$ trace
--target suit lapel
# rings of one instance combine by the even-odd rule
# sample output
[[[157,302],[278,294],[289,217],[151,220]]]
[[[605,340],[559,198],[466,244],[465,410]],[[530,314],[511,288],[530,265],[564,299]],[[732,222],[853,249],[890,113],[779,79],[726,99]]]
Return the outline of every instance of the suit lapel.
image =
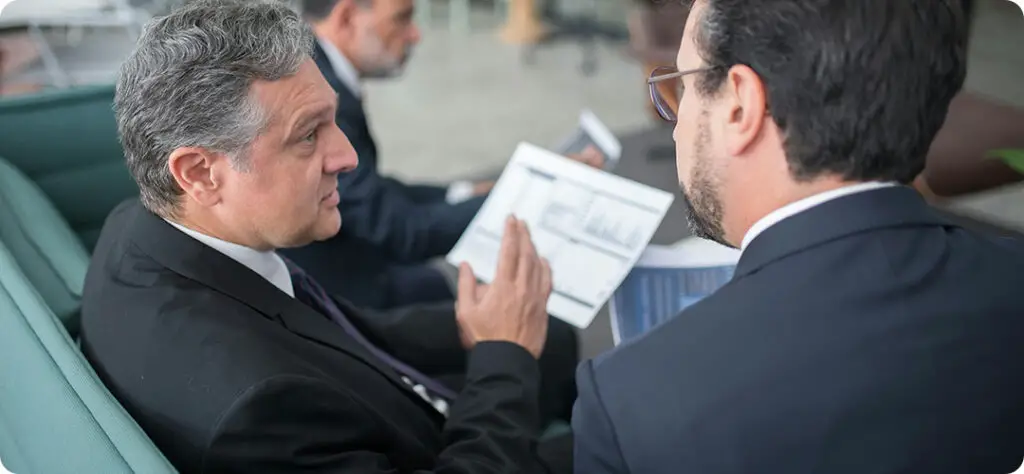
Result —
[[[341,80],[336,74],[328,58],[326,52],[321,48],[319,40],[314,43],[313,59],[325,79],[338,94],[342,90],[347,90]]]
[[[405,393],[416,402],[422,404],[428,413],[436,415],[439,420],[443,422],[443,418],[433,407],[428,404],[406,384],[392,368],[374,357],[353,339],[340,329],[338,325],[318,312],[297,300],[289,298],[292,304],[276,315],[286,328],[293,333],[308,340],[334,349],[345,353],[361,361],[375,370],[383,376],[397,388]],[[346,314],[351,315],[354,309],[347,306],[343,306]]]
[[[183,233],[136,203],[131,211],[133,215],[126,226],[133,244],[167,269],[225,295],[249,307],[266,318],[277,322],[296,335],[342,352],[372,368],[413,399],[429,408],[429,412],[437,414],[435,410],[424,402],[399,376],[391,367],[374,357],[326,316],[285,293],[249,268]],[[345,304],[344,309],[350,313],[358,311]]]

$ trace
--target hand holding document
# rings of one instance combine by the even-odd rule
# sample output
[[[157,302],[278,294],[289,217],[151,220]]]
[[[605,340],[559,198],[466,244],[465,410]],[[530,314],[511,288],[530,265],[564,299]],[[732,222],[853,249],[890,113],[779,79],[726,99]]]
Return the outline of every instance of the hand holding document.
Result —
[[[612,297],[610,307],[613,338],[616,345],[640,336],[662,323],[674,317],[686,308],[716,291],[731,279],[739,256],[739,251],[702,239],[691,237],[671,246],[649,246],[640,257],[635,266]]]
[[[479,212],[448,256],[446,261],[457,266],[464,262],[469,263],[479,280],[490,283],[494,278],[501,240],[507,217],[513,214],[527,224],[538,254],[548,260],[552,269],[553,291],[547,305],[548,313],[580,328],[587,327],[633,266],[660,224],[673,199],[671,194],[576,162],[533,145],[521,143]]]
[[[598,150],[604,157],[604,168],[607,172],[613,170],[617,165],[621,156],[622,150],[621,144],[611,131],[592,111],[585,109],[580,113],[578,127],[555,149],[560,155],[576,155],[583,154],[589,147]]]

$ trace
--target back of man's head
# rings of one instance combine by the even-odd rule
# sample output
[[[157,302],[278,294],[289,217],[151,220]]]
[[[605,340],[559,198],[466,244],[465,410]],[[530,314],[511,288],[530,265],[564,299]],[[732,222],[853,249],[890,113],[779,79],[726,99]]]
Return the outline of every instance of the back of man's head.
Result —
[[[952,98],[959,92],[965,79],[968,26],[962,0],[695,0],[681,43],[677,66],[685,72],[681,79],[686,88],[681,97],[675,134],[679,177],[690,210],[691,226],[697,235],[737,246],[754,223],[774,210],[805,197],[856,182],[878,181],[908,183],[923,170],[927,151],[943,123]]]
[[[273,81],[295,74],[302,63],[311,57],[314,38],[311,31],[295,11],[278,0],[198,0],[150,23],[122,67],[116,88],[115,109],[119,130],[129,169],[140,187],[142,204],[161,215],[172,215],[183,192],[168,169],[168,156],[178,147],[200,147],[232,155],[244,167],[245,150],[264,125],[264,113],[251,98],[250,87],[256,80]]]
[[[695,37],[698,51],[709,66],[722,66],[697,78],[699,94],[712,96],[725,82],[729,66],[740,64],[750,66],[764,82],[769,113],[784,136],[785,153],[794,178],[807,179],[829,172],[851,181],[886,180],[908,183],[922,170],[927,149],[944,121],[949,103],[962,87],[965,78],[968,29],[963,0],[697,0],[706,4]]]
[[[301,8],[303,16],[312,22],[320,21],[328,17],[331,12],[340,0],[301,0]],[[372,0],[358,0],[362,2],[368,3]]]

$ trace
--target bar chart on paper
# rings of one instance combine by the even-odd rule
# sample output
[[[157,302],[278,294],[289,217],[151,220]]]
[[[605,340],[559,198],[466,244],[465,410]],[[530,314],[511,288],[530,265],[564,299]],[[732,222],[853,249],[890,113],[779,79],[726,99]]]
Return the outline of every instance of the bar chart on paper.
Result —
[[[579,327],[586,327],[621,282],[652,237],[673,199],[671,194],[584,166],[532,145],[521,144],[479,213],[448,257],[450,263],[469,262],[480,280],[490,281],[494,275],[505,219],[510,213],[528,223],[537,252],[551,263],[554,288],[548,307],[549,313]]]

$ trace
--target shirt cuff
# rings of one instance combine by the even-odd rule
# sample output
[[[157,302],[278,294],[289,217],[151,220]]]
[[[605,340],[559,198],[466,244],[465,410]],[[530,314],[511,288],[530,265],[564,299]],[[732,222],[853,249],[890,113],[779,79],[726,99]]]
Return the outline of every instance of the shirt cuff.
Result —
[[[457,181],[450,184],[447,191],[445,200],[449,204],[458,204],[470,199],[474,196],[474,184],[469,181]]]

